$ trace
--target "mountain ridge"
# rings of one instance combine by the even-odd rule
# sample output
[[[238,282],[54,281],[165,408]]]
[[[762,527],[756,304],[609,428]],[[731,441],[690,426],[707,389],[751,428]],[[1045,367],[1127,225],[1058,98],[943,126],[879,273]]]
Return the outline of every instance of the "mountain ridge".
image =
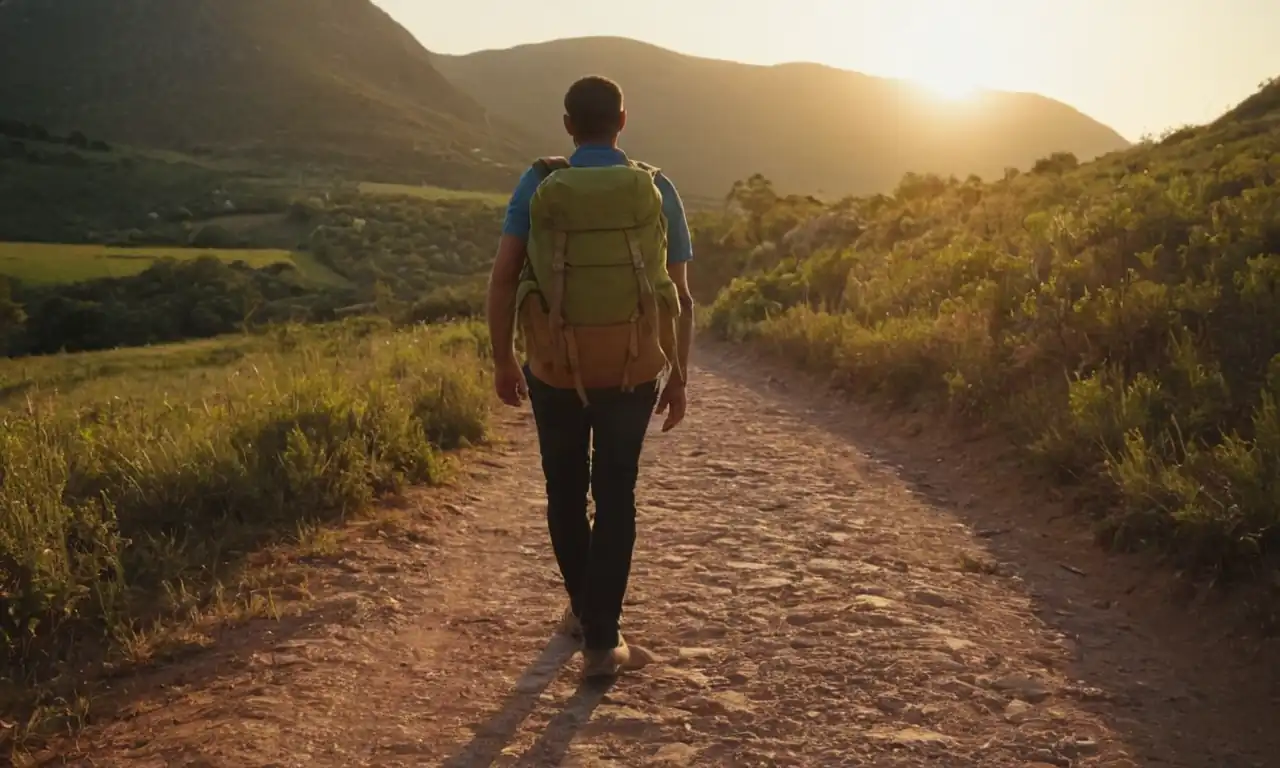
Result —
[[[762,171],[784,188],[810,193],[861,194],[888,190],[908,171],[993,176],[1010,166],[1025,168],[1055,151],[1071,151],[1084,160],[1132,145],[1125,137],[1074,107],[1040,94],[985,90],[966,101],[946,102],[932,97],[914,83],[806,61],[758,64],[681,53],[649,42],[618,36],[587,36],[528,43],[461,54],[431,54],[434,65],[449,80],[495,114],[523,122],[525,129],[547,142],[564,141],[558,124],[563,91],[576,76],[592,73],[615,77],[628,95],[629,121],[623,144],[684,180],[682,186],[703,195],[722,195],[735,180]],[[831,99],[847,92],[856,106]],[[721,152],[706,152],[707,142],[718,142]]]

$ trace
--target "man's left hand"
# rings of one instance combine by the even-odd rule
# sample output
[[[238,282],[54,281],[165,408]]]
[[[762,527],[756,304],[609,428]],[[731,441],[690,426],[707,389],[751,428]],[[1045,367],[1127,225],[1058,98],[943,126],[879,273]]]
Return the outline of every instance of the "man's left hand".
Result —
[[[659,414],[667,413],[662,428],[662,432],[669,432],[682,422],[685,416],[687,406],[686,383],[682,380],[673,377],[666,384],[662,391],[657,404],[656,411]]]

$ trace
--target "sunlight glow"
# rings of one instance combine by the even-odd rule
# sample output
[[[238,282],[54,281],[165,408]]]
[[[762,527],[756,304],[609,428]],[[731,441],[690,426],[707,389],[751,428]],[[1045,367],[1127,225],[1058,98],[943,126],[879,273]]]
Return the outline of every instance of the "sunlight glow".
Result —
[[[948,101],[963,101],[972,97],[979,89],[978,84],[961,76],[946,75],[941,77],[932,76],[915,78],[918,83],[934,95]]]
[[[901,44],[904,75],[940,99],[951,101],[962,101],[972,97],[993,73],[990,39],[1000,28],[1000,16],[981,4],[965,4],[950,2],[938,2],[931,4],[926,13],[914,12],[905,21]]]

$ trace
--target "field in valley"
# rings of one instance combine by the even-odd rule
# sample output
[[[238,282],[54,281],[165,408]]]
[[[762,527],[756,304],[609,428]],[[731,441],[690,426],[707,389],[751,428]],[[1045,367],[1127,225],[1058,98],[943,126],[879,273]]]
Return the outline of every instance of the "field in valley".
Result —
[[[461,190],[452,190],[427,185],[417,186],[410,185],[372,182],[361,182],[358,187],[362,194],[381,196],[408,196],[432,201],[449,200],[464,200],[477,201],[497,205],[505,205],[509,196],[501,193]]]
[[[327,285],[343,285],[346,281],[306,253],[294,253],[280,249],[217,249],[186,247],[137,247],[73,244],[27,243],[0,243],[0,275],[20,280],[34,285],[49,285],[138,275],[161,260],[189,261],[204,256],[212,256],[227,264],[240,262],[257,269],[283,264],[294,266],[308,279]]]
[[[108,246],[32,243],[0,243],[0,274],[34,284],[51,284],[136,275],[162,259],[187,260],[210,254],[227,263],[242,261],[252,267],[259,268],[280,264],[299,266],[288,251],[269,249],[227,250],[169,247],[112,247]]]

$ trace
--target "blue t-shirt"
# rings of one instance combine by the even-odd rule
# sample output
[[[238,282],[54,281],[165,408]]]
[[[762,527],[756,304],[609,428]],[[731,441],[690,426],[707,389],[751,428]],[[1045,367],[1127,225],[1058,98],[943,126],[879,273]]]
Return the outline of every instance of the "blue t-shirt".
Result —
[[[675,187],[665,175],[660,173],[655,180],[662,197],[662,207],[668,223],[668,263],[682,263],[691,261],[693,256],[691,238],[682,201]],[[502,233],[527,240],[530,230],[530,202],[540,180],[532,169],[527,169],[517,184],[508,205]],[[571,166],[590,167],[621,165],[628,163],[628,156],[621,150],[610,146],[594,145],[582,145],[568,158]]]

